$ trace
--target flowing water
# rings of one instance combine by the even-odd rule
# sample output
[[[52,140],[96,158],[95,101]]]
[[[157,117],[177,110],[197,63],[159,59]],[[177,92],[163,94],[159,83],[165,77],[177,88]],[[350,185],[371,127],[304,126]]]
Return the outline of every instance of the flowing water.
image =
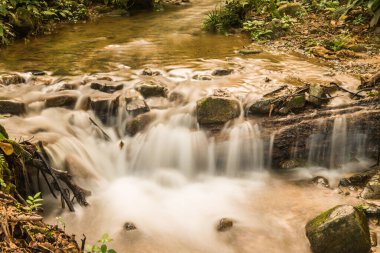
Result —
[[[27,84],[6,86],[0,90],[0,98],[21,100],[27,104],[26,116],[0,119],[12,137],[43,141],[54,167],[69,171],[77,184],[92,191],[88,208],[76,207],[76,213],[70,213],[56,208],[57,202],[46,195],[47,219],[55,224],[55,217],[62,216],[70,233],[86,234],[89,242],[93,242],[107,231],[115,241],[111,245],[120,252],[202,252],[206,253],[227,252],[309,252],[308,242],[304,234],[304,226],[308,220],[324,209],[347,202],[356,203],[355,199],[348,199],[329,189],[322,189],[309,184],[294,184],[295,180],[311,179],[315,174],[327,177],[332,185],[336,185],[337,179],[344,173],[365,168],[368,164],[365,158],[366,133],[351,129],[346,117],[335,117],[332,130],[327,135],[325,122],[320,121],[320,128],[308,138],[310,167],[298,170],[290,175],[277,175],[270,172],[275,133],[265,136],[259,122],[241,118],[215,135],[199,128],[194,113],[197,99],[212,93],[215,89],[226,89],[244,102],[257,98],[285,83],[296,87],[301,79],[308,82],[329,82],[332,77],[328,67],[315,64],[298,56],[266,52],[253,56],[239,56],[235,51],[248,43],[246,37],[203,34],[200,24],[207,11],[214,8],[215,0],[193,0],[190,6],[170,8],[164,12],[142,13],[130,17],[108,16],[93,22],[62,27],[58,33],[24,43],[20,42],[0,52],[0,71],[18,71],[27,79]],[[94,112],[80,109],[87,97],[113,98],[123,96],[140,82],[153,80],[165,83],[170,91],[182,94],[184,102],[179,104],[163,98],[146,99],[155,118],[144,131],[132,137],[125,134],[125,124],[130,118],[123,105],[110,123],[103,125]],[[74,95],[80,98],[73,110],[61,108],[45,108],[44,100],[57,94]],[[110,77],[117,84],[123,84],[123,89],[111,95],[91,89],[89,82]],[[351,76],[337,73],[333,78],[348,88],[357,86],[360,81]],[[232,218],[235,222],[234,228],[225,232],[217,232],[215,228],[220,218]],[[234,68],[233,74],[225,77],[212,77],[210,72],[219,68]],[[162,75],[150,77],[142,76],[140,71],[147,67],[157,69]],[[39,69],[50,72],[48,76],[34,77],[27,71],[32,69]],[[333,105],[345,103],[348,99],[342,96],[331,101]],[[138,230],[128,231],[123,227],[128,222],[135,224]],[[208,81],[193,79],[195,75],[211,77]],[[67,84],[77,87],[73,90],[64,90]],[[96,121],[102,131],[92,123],[89,117]]]

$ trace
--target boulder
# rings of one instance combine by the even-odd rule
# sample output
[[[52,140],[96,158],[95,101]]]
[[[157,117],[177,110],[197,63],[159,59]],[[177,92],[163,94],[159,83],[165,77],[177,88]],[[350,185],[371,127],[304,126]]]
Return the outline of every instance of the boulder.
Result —
[[[144,98],[155,97],[167,97],[168,93],[168,89],[164,86],[158,84],[152,83],[147,83],[139,86],[137,89],[141,94]]]
[[[301,167],[305,165],[305,161],[298,159],[291,159],[283,161],[280,164],[280,168],[284,170],[288,170],[293,169],[299,167]]]
[[[17,74],[5,74],[0,76],[0,84],[7,85],[16,84],[25,83],[26,81],[23,77]]]
[[[155,118],[155,115],[153,114],[142,114],[128,121],[127,122],[126,127],[126,131],[130,136],[134,136],[135,135],[139,132],[144,130]]]
[[[20,115],[25,113],[26,112],[26,108],[25,103],[14,100],[0,100],[0,114],[5,114]]]
[[[294,110],[298,111],[303,108],[304,108],[306,101],[305,97],[302,93],[302,95],[293,96],[288,99],[287,100],[282,108],[280,108],[279,113],[283,114],[287,114],[292,111]]]
[[[312,179],[312,183],[318,186],[325,187],[323,188],[327,188],[331,187],[329,185],[329,181],[325,177],[319,176],[317,176]]]
[[[277,104],[274,99],[263,99],[255,102],[251,105],[249,106],[248,110],[248,114],[252,115],[261,116],[267,116],[270,114],[271,108],[275,108]]]
[[[105,123],[109,122],[110,118],[115,117],[117,114],[119,106],[119,96],[103,96],[99,97],[91,97],[90,100],[90,109],[94,111],[98,118],[104,123]]]
[[[380,199],[380,174],[378,173],[371,177],[371,178],[367,183],[364,189],[360,195],[362,198],[367,199]]]
[[[293,2],[291,3],[287,3],[282,5],[277,9],[279,14],[282,16],[286,15],[294,17],[298,17],[302,12],[305,12],[305,10],[302,4],[300,3]]]
[[[326,93],[324,87],[323,87],[320,85],[311,85],[309,89],[309,96],[307,97],[307,101],[312,104],[318,106],[322,105],[324,102],[324,98],[326,98]]]
[[[227,97],[222,97],[210,96],[201,99],[197,101],[197,106],[196,111],[198,123],[201,125],[214,125],[223,124],[235,118],[239,117],[241,112],[240,105],[239,101],[233,98]]]
[[[73,94],[62,94],[58,95],[54,95],[49,97],[45,100],[45,107],[49,108],[52,107],[63,107],[69,109],[74,109],[76,104],[78,100],[78,96]]]
[[[118,84],[103,82],[94,82],[89,86],[93,89],[98,90],[102,92],[109,93],[113,93],[119,90],[122,90],[124,86],[123,84]]]
[[[212,74],[214,76],[223,76],[230,75],[233,71],[233,69],[217,69],[213,71]]]
[[[371,244],[368,223],[365,214],[360,210],[352,206],[346,205],[341,205],[324,212],[307,223],[306,228],[306,235],[309,240],[312,252],[315,253],[369,253],[371,248]]]
[[[128,113],[134,117],[144,113],[150,111],[150,109],[145,100],[137,98],[131,101],[126,105],[126,109]]]

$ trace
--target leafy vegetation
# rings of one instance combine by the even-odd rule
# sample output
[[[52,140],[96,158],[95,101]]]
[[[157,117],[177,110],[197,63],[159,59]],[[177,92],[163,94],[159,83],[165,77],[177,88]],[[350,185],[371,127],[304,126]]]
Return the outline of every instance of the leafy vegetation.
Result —
[[[108,249],[107,243],[108,243],[114,240],[112,239],[111,239],[107,233],[106,233],[102,235],[101,239],[98,240],[98,243],[100,243],[100,245],[96,244],[97,245],[86,245],[86,252],[93,253],[116,253],[116,251],[112,249]]]
[[[229,32],[233,29],[240,28],[249,33],[253,40],[257,40],[270,39],[285,35],[302,17],[311,13],[315,13],[318,15],[326,15],[338,25],[348,23],[355,25],[362,25],[366,24],[371,27],[375,26],[379,23],[380,15],[380,0],[343,0],[323,0],[321,1],[307,0],[297,3],[279,0],[225,0],[219,2],[215,10],[209,13],[204,22],[204,29],[211,32],[225,33]],[[344,47],[346,40],[343,38],[335,38],[331,46],[332,50],[337,51]]]
[[[29,206],[24,207],[25,210],[31,212],[32,212],[36,211],[38,207],[42,205],[42,203],[40,203],[44,200],[41,198],[40,199],[41,193],[42,192],[39,192],[32,196],[28,196],[27,200],[26,201],[28,205]]]

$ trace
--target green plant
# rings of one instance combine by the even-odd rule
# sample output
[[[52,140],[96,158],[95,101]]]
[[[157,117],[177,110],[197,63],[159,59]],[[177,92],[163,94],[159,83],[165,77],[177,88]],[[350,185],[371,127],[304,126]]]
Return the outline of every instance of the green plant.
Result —
[[[33,196],[28,196],[27,200],[26,201],[28,205],[29,206],[24,207],[25,210],[31,212],[32,212],[36,211],[38,207],[42,205],[42,203],[40,203],[44,200],[41,198],[40,199],[41,193],[40,191]]]
[[[349,39],[348,35],[336,35],[338,36],[334,36],[329,40],[325,41],[325,43],[324,43],[327,48],[334,51],[335,52],[341,50],[345,47],[346,47],[349,41]]]
[[[113,249],[108,249],[107,243],[111,242],[112,240],[107,233],[106,233],[102,235],[101,239],[98,240],[98,243],[100,243],[100,246],[96,244],[94,245],[86,245],[86,252],[93,253],[115,253],[117,252]]]

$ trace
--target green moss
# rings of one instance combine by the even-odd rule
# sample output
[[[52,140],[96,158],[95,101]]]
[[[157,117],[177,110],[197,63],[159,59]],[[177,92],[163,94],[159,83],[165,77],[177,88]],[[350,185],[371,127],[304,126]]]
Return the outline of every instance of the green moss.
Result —
[[[322,213],[309,222],[308,221],[307,228],[308,226],[311,230],[315,230],[316,229],[322,224],[330,218],[331,213],[337,208],[341,206],[337,206],[335,207],[330,209]]]
[[[212,124],[223,124],[234,118],[238,117],[240,114],[240,106],[238,101],[234,99],[229,98],[211,97],[207,97],[197,102],[197,114],[198,122],[203,125]]]

